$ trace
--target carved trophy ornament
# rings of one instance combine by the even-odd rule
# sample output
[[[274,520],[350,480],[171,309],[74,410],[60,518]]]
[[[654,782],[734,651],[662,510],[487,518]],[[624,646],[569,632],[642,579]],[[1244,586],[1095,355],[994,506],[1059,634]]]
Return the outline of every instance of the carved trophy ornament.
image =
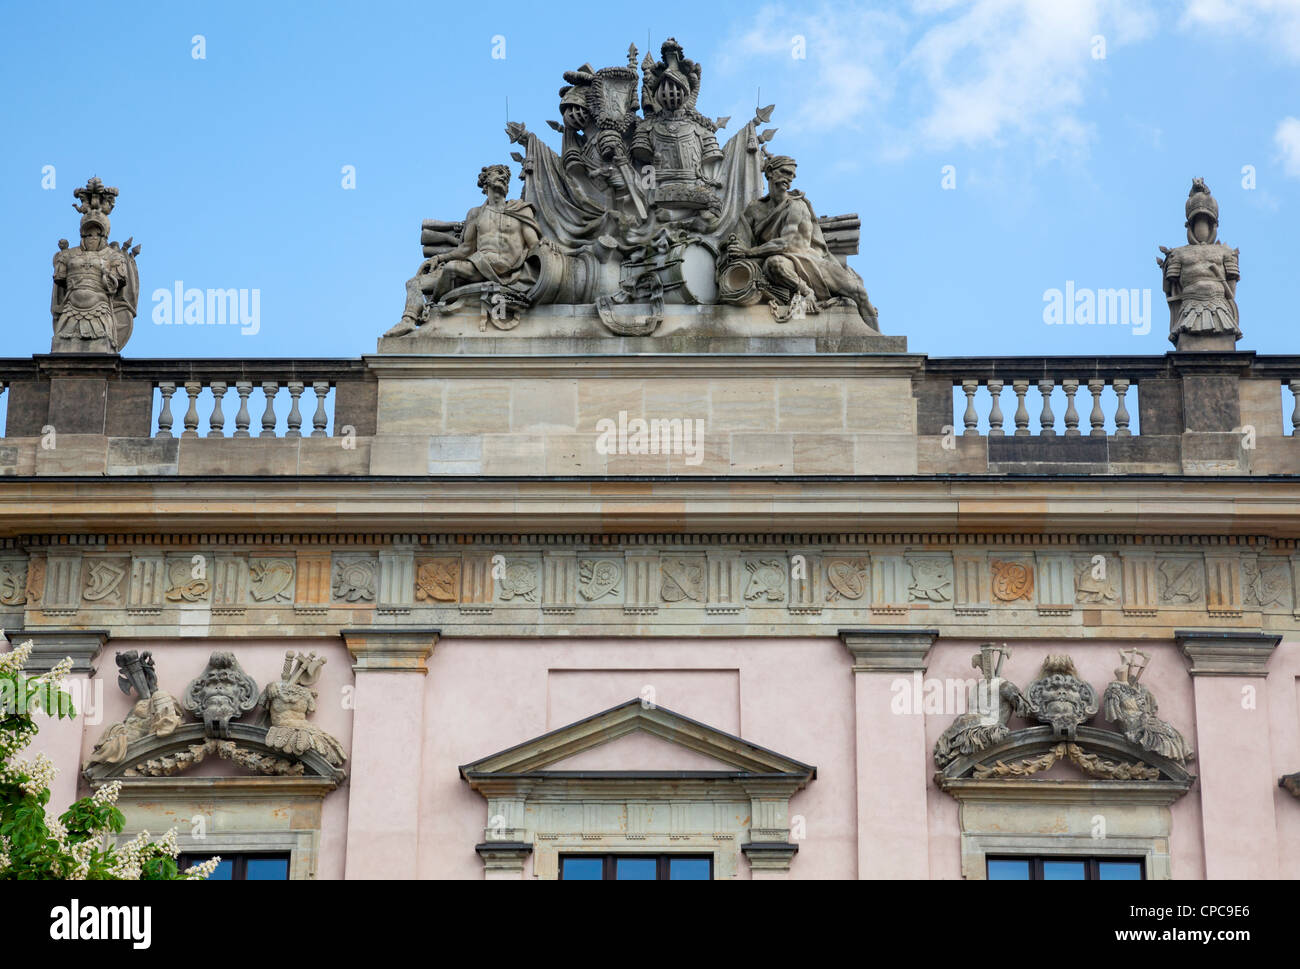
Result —
[[[984,677],[972,692],[968,712],[958,715],[937,741],[933,756],[939,772],[935,777],[942,787],[968,776],[976,780],[1026,777],[1047,770],[1062,760],[1071,763],[1089,777],[1102,780],[1153,781],[1165,778],[1190,785],[1185,767],[1195,756],[1178,729],[1158,717],[1155,697],[1138,681],[1150,657],[1136,649],[1121,652],[1122,665],[1104,693],[1105,719],[1120,726],[1120,733],[1084,725],[1099,707],[1096,690],[1079,677],[1071,657],[1056,655],[1045,658],[1039,675],[1022,694],[1010,681],[1001,678],[1002,662],[1011,654],[1004,648],[985,643],[971,661]],[[1032,726],[1012,730],[1007,722],[1012,716],[1049,725],[1050,730]]]
[[[212,652],[204,670],[187,686],[183,703],[159,689],[152,655],[130,651],[117,654],[120,689],[139,698],[123,721],[108,726],[82,769],[88,778],[168,776],[183,772],[213,756],[259,774],[302,776],[308,772],[337,781],[343,778],[344,751],[338,741],[306,720],[316,706],[316,692],[310,688],[325,660],[315,654],[286,653],[281,680],[270,684],[259,693],[257,684],[242,668],[232,652]],[[270,723],[235,723],[260,704],[266,707]],[[137,747],[135,757],[126,758],[132,744],[152,738],[157,742]],[[200,722],[182,723],[182,709],[195,715]]]
[[[332,736],[309,722],[307,716],[316,710],[317,692],[310,686],[316,682],[325,659],[314,653],[307,654],[290,651],[286,653],[280,680],[267,684],[260,700],[269,712],[271,724],[266,737],[267,747],[298,757],[309,751],[315,751],[333,766],[341,766],[346,758],[342,745]]]
[[[120,353],[131,335],[139,297],[139,279],[135,260],[141,247],[131,245],[131,238],[120,244],[108,241],[110,226],[109,216],[116,202],[119,189],[106,186],[97,176],[73,192],[79,202],[73,206],[80,214],[80,244],[69,248],[66,240],[61,240],[53,261],[53,287],[51,303],[54,330],[51,353]]]
[[[258,689],[254,680],[243,671],[232,652],[213,652],[202,674],[189,684],[183,697],[184,709],[204,722],[206,737],[228,738],[230,722],[253,708],[258,701]]]
[[[776,128],[765,128],[775,106],[757,107],[754,117],[723,143],[718,140],[730,117],[709,118],[698,109],[704,71],[673,37],[665,40],[657,58],[648,53],[638,65],[636,45],[629,46],[625,63],[598,68],[586,63],[562,74],[557,119],[547,123],[560,136],[559,153],[519,121],[505,127],[524,186],[519,200],[507,200],[511,172],[503,163],[484,166],[478,180],[488,200],[459,221],[425,220],[420,234],[425,260],[407,285],[403,314],[386,338],[439,329],[440,317],[479,314],[479,331],[515,329],[525,311],[549,305],[585,307],[614,336],[651,335],[663,321],[666,304],[753,306],[764,302],[777,322],[796,320],[841,304],[862,319],[862,333],[877,333],[876,313],[857,274],[846,265],[845,256],[856,253],[860,223],[855,215],[819,220],[806,197],[790,189],[795,160],[766,152]]]
[[[983,678],[973,686],[968,697],[967,712],[959,715],[935,743],[934,762],[941,768],[960,756],[971,754],[1000,742],[1009,735],[1008,721],[1013,713],[1022,716],[1028,715],[1028,704],[1018,687],[1012,682],[1001,677],[1002,665],[1011,654],[1010,648],[989,643],[980,646],[980,651],[972,656],[971,665],[980,670]]]
[[[118,686],[129,697],[134,690],[137,700],[123,720],[109,726],[94,747],[87,764],[101,763],[116,764],[124,760],[130,744],[145,737],[168,737],[181,725],[180,703],[176,699],[158,688],[153,658],[149,652],[139,653],[133,650],[118,653],[115,658],[119,671]]]
[[[1162,272],[1163,287],[1170,309],[1170,340],[1177,349],[1212,349],[1233,350],[1241,334],[1238,308],[1235,297],[1239,273],[1239,251],[1218,241],[1219,207],[1203,179],[1196,178],[1185,203],[1187,245],[1171,249],[1160,245],[1164,257],[1156,257]]]
[[[1195,758],[1192,749],[1180,732],[1170,724],[1158,717],[1158,707],[1154,696],[1139,680],[1150,658],[1148,653],[1133,649],[1119,653],[1124,666],[1115,670],[1115,680],[1107,686],[1103,696],[1105,718],[1119,725],[1126,738],[1144,748],[1183,765]],[[1140,655],[1142,662],[1136,660]]]

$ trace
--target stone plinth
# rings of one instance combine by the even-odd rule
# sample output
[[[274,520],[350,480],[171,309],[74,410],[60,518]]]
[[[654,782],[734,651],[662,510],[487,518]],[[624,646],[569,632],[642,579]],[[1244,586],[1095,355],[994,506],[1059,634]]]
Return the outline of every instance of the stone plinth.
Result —
[[[515,321],[492,321],[483,313],[454,314],[435,318],[411,334],[378,340],[379,354],[504,354],[747,353],[906,353],[906,337],[882,335],[868,328],[852,307],[837,306],[779,324],[767,306],[665,305],[663,321],[649,336],[619,336],[602,322],[594,304],[537,306]],[[650,304],[629,304],[617,308],[619,320],[643,319],[652,312]]]

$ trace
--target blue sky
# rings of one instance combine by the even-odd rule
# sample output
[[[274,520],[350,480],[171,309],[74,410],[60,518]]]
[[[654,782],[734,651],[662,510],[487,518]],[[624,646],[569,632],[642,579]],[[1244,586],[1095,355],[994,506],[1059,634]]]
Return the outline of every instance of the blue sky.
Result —
[[[49,264],[59,238],[77,242],[72,190],[94,174],[120,189],[111,237],[141,243],[142,305],[129,357],[355,356],[374,351],[376,338],[400,316],[404,281],[420,263],[419,225],[422,218],[458,219],[481,198],[474,179],[481,165],[508,160],[505,114],[550,137],[564,69],[624,64],[628,45],[675,36],[703,69],[700,109],[744,123],[756,103],[775,103],[773,150],[798,157],[798,182],[821,215],[857,211],[863,218],[861,252],[850,261],[864,278],[886,333],[905,334],[911,349],[933,355],[1162,353],[1169,349],[1156,246],[1184,243],[1183,203],[1193,176],[1205,177],[1221,206],[1221,239],[1241,249],[1241,349],[1295,353],[1296,256],[1300,254],[1300,0],[925,2],[890,4],[662,3],[608,4],[597,14],[546,4],[118,3],[92,14],[83,4],[10,5],[0,46],[1,208],[7,244],[0,275],[9,320],[6,357],[49,352]],[[1135,337],[1131,327],[1050,327],[1043,322],[1044,293],[1069,281],[1083,288],[1150,288],[1155,296],[1150,333]],[[186,287],[259,289],[261,328],[153,326],[150,294],[182,280]],[[342,188],[344,165],[355,166],[356,188]],[[53,165],[55,189],[42,188],[43,167]],[[944,166],[953,166],[956,188],[943,189]],[[205,58],[193,58],[194,35],[203,35]],[[504,58],[492,57],[496,36],[504,37]]]

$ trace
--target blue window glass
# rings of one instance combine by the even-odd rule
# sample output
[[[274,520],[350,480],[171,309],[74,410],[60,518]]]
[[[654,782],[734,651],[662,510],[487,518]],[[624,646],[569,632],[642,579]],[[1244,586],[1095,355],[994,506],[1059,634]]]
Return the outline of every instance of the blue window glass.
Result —
[[[653,858],[617,858],[616,880],[657,880],[657,860]]]
[[[566,857],[562,859],[563,867],[563,880],[601,880],[603,876],[603,857]]]
[[[209,880],[233,880],[233,859],[229,858],[223,858],[209,877]]]
[[[671,858],[669,864],[669,880],[709,880],[711,863],[708,858]]]
[[[1084,860],[1072,861],[1065,861],[1043,860],[1043,880],[1086,880],[1086,864]]]
[[[1030,880],[1030,863],[1028,859],[990,859],[987,864],[987,876],[989,880]]]
[[[1140,862],[1134,861],[1098,861],[1098,880],[1142,880],[1142,866]]]
[[[245,880],[287,880],[289,872],[289,863],[287,858],[278,857],[262,858],[252,856],[247,859],[245,876]]]

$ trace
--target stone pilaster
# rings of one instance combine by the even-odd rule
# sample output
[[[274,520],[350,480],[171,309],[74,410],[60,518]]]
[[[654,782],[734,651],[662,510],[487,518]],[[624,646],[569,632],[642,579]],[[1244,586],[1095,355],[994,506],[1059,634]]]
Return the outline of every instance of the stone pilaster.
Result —
[[[1268,661],[1282,637],[1258,632],[1221,631],[1175,631],[1175,639],[1190,662],[1195,702],[1196,746],[1207,879],[1276,879],[1278,847],[1274,799],[1276,787],[1270,744],[1266,682]]]
[[[875,629],[840,630],[839,635],[852,658],[855,685],[858,875],[860,879],[899,878],[923,879],[929,877],[929,850],[926,817],[929,761],[923,711],[896,713],[892,702],[896,680],[926,671],[925,658],[938,635],[937,630]],[[880,791],[889,791],[889,797],[880,797]]]
[[[354,694],[350,792],[348,810],[346,878],[412,879],[418,876],[419,820],[426,662],[439,638],[439,630],[352,629],[340,633],[354,660],[356,687]]]

